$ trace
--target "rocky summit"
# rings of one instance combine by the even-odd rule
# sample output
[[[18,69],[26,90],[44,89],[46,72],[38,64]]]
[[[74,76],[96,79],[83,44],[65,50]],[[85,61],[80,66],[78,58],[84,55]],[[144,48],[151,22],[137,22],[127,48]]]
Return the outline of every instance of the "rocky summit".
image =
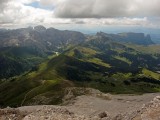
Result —
[[[12,108],[8,107],[3,109],[0,109],[0,120],[159,120],[160,118],[160,98],[159,93],[155,94],[146,94],[141,96],[121,95],[109,95],[111,99],[106,99],[95,96],[100,94],[99,92],[95,91],[97,93],[93,94],[94,89],[93,91],[92,89],[92,94],[85,96],[80,96],[76,98],[71,103],[61,106],[48,105],[36,106],[24,106],[17,108]],[[155,96],[150,102],[149,100],[154,96]],[[120,112],[117,112],[117,108],[118,110]],[[109,106],[111,105],[112,107]]]

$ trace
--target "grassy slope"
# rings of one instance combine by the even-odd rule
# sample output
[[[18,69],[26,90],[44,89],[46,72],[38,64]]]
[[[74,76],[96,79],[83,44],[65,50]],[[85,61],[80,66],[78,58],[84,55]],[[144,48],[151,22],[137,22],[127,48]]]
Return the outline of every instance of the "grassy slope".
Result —
[[[72,85],[70,82],[66,81],[60,76],[58,75],[54,69],[54,66],[55,68],[57,64],[52,65],[49,61],[46,61],[38,66],[38,70],[36,71],[30,72],[20,76],[16,79],[10,80],[11,81],[2,82],[0,85],[0,104],[6,106],[6,105],[15,106],[26,105],[30,103],[30,101],[34,101],[32,99],[37,96],[42,94],[52,98],[49,103],[45,103],[47,104],[51,104],[50,103],[54,104],[58,104],[63,96],[63,88],[67,87],[65,86],[70,86]],[[47,95],[50,94],[49,96]]]
[[[3,78],[7,78],[12,77],[16,75],[19,75],[26,71],[27,71],[37,64],[38,64],[45,60],[45,55],[43,55],[33,48],[29,47],[7,47],[5,48],[0,48],[0,79]]]
[[[113,57],[119,60],[123,61],[129,64],[130,65],[133,63],[131,61],[124,57],[119,56],[115,56]]]
[[[152,71],[152,75],[149,79],[148,77],[148,73],[144,74],[144,76],[143,77],[139,76],[139,73],[133,74],[129,72],[130,71],[123,73],[125,72],[115,71],[114,75],[112,72],[110,75],[110,70],[111,70],[116,67],[118,67],[118,62],[121,61],[128,64],[129,66],[129,71],[133,67],[138,67],[136,68],[140,67],[135,65],[140,63],[144,64],[143,62],[148,59],[148,56],[145,56],[145,54],[141,53],[134,47],[128,47],[128,45],[124,46],[120,44],[116,43],[106,43],[106,46],[102,40],[103,44],[99,43],[102,42],[99,40],[98,42],[93,40],[94,42],[88,46],[84,45],[81,45],[84,47],[77,47],[71,50],[67,53],[66,54],[79,60],[79,62],[85,62],[92,63],[98,65],[102,67],[104,67],[104,71],[92,71],[94,70],[89,71],[82,69],[87,73],[85,77],[88,79],[92,81],[86,82],[86,80],[82,82],[78,82],[78,84],[83,84],[81,85],[97,88],[104,92],[123,93],[135,93],[152,92],[156,92],[160,91],[160,82],[155,80],[159,80],[160,79],[154,76],[156,75],[160,75]],[[106,58],[110,59],[110,63],[109,63],[103,59],[97,58],[97,56],[103,54],[105,57],[104,52],[108,53],[107,54]],[[136,59],[133,59],[127,56],[125,56],[126,53],[132,56],[135,56]],[[141,56],[143,57],[144,61],[139,60],[138,62],[137,58],[140,56]],[[158,53],[156,48],[152,50],[152,54]],[[146,49],[150,50],[154,46],[150,46],[148,47],[143,47]],[[124,65],[119,64],[120,68],[122,68],[126,69]],[[113,59],[111,56],[107,56],[110,54],[113,55]],[[154,60],[154,56],[153,59],[151,56],[151,61]],[[138,80],[138,81],[133,80],[134,78]],[[115,57],[115,63],[113,62]],[[139,72],[141,72],[141,69],[139,69]],[[87,75],[90,77],[86,77]],[[146,64],[148,64],[147,61]],[[102,46],[105,45],[104,47]]]
[[[160,74],[156,73],[146,69],[143,69],[142,72],[143,74],[149,77],[151,77],[157,80],[160,80]]]
[[[74,74],[78,73],[78,77],[81,81],[77,83],[85,86],[97,88],[104,92],[123,93],[138,93],[149,92],[153,92],[160,91],[156,89],[160,87],[160,86],[159,82],[155,84],[154,83],[154,76],[153,78],[153,82],[151,78],[150,81],[145,81],[145,79],[149,79],[147,77],[149,76],[145,75],[144,78],[139,77],[138,73],[136,74],[115,72],[114,74],[110,74],[108,77],[107,71],[109,74],[109,70],[112,69],[112,63],[111,65],[107,63],[101,59],[97,58],[97,54],[102,54],[100,49],[99,51],[97,48],[93,49],[95,47],[91,46],[93,47],[86,47],[84,52],[83,50],[84,48],[81,47],[70,50],[68,53],[64,54],[74,58],[77,62],[78,59],[78,63],[83,65],[84,62],[87,62],[89,67],[90,62],[93,65],[95,65],[95,68],[103,67],[105,68],[99,68],[103,71],[94,71],[93,69],[87,70],[84,66],[82,70],[81,69],[81,67],[75,68],[75,67],[79,65],[73,65],[75,73]],[[120,61],[121,61],[125,62],[130,65],[131,63],[128,59],[124,57],[124,59],[122,56],[123,60],[121,58]],[[136,77],[138,77],[139,81],[135,81],[131,79]],[[122,50],[120,51],[123,51],[122,47],[117,49],[114,49],[114,51],[119,50],[116,52],[119,52],[121,48]],[[137,54],[136,51],[131,51],[131,53]],[[78,70],[84,71],[82,73],[78,71],[75,70]],[[118,61],[120,59],[118,57],[117,59]],[[62,72],[67,72],[68,70],[64,71]],[[68,79],[72,79],[72,76],[71,78]]]
[[[160,49],[160,45],[153,45],[145,46],[137,45],[133,44],[135,45],[131,44],[128,44],[126,45],[138,51],[140,51],[144,53],[150,54],[154,54],[159,53]]]
[[[156,92],[160,91],[160,82],[156,78],[154,72],[143,70],[144,76],[140,76],[138,73],[134,74],[130,72],[120,72],[119,67],[123,65],[128,65],[127,61],[123,59],[116,58],[112,57],[112,53],[118,55],[124,53],[124,46],[120,46],[120,48],[116,48],[112,51],[107,49],[102,46],[88,46],[82,45],[78,47],[73,47],[58,56],[54,57],[47,61],[39,65],[35,70],[20,76],[16,79],[13,79],[9,81],[3,82],[0,85],[0,103],[5,106],[9,105],[14,106],[27,105],[31,103],[40,104],[56,104],[60,103],[64,94],[64,88],[71,86],[78,86],[91,87],[96,88],[104,92],[121,93],[137,93],[152,92]],[[131,55],[138,54],[132,50],[131,53],[135,53]],[[148,77],[148,72],[150,73],[152,78]],[[105,58],[98,57],[102,55]],[[126,66],[130,68],[133,66]],[[44,103],[40,101],[47,101]],[[118,52],[121,50],[121,53]]]

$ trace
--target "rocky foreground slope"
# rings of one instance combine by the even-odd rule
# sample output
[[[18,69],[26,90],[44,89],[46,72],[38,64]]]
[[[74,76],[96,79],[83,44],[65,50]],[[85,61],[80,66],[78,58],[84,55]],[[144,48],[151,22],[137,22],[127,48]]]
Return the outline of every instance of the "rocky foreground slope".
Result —
[[[144,104],[140,111],[137,111],[137,113],[135,117],[134,116],[134,120],[142,120],[140,119],[145,120],[160,120],[160,96],[156,96],[151,102],[145,105]]]
[[[25,106],[17,108],[10,108],[0,109],[0,120],[160,120],[160,93],[149,94],[139,95],[119,95],[100,94],[98,91],[96,94],[85,95],[77,97],[71,102],[64,106],[55,106],[51,105],[39,106]],[[107,95],[111,99],[106,99]],[[101,96],[103,97],[99,97],[99,95]]]

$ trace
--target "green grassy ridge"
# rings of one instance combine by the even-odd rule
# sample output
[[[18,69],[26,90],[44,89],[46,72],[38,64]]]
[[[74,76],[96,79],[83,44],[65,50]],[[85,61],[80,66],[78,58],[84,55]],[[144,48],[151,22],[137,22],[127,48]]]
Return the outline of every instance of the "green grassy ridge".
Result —
[[[86,43],[90,45],[85,45],[84,46],[95,49],[97,52],[97,50],[102,52],[101,53],[104,55],[104,51],[105,52],[109,55],[106,57],[109,57],[112,59],[115,58],[122,61],[122,62],[126,63],[130,65],[132,64],[133,58],[131,58],[131,55],[136,57],[134,57],[134,62],[136,58],[137,57],[143,54],[142,52],[142,54],[138,51],[137,50],[135,47],[131,47],[127,44],[124,44],[113,41],[105,40],[101,40],[101,38],[98,38],[88,41],[88,43]],[[112,58],[109,56],[113,56],[113,58]],[[109,64],[111,63],[106,63]]]
[[[81,77],[83,78],[81,82],[81,84],[86,84],[86,86],[97,88],[105,92],[122,93],[134,93],[153,92],[158,92],[160,87],[158,83],[158,85],[153,84],[155,83],[153,82],[145,81],[145,78],[146,80],[148,76],[144,76],[144,78],[141,78],[140,76],[140,79],[144,79],[141,81],[136,83],[129,80],[136,77],[139,73],[134,74],[130,73],[123,73],[115,72],[111,77],[107,78],[105,77],[109,75],[107,74],[108,75],[103,74],[105,73],[104,71],[99,72],[87,71],[85,73],[77,71],[75,70],[78,68],[74,67],[77,65],[73,65],[75,66],[72,66],[70,71],[74,71],[78,72],[79,76],[77,77]],[[73,49],[70,51],[68,52],[72,52],[72,55],[68,55],[71,57],[77,60],[78,60],[79,64],[81,62],[93,63],[97,65],[105,67],[106,72],[110,73],[108,70],[107,66],[103,65],[96,61],[96,62],[89,61],[89,59],[93,60],[96,59],[100,60],[104,63],[108,63],[100,58],[97,58],[97,54],[101,54],[103,50],[103,52],[108,52],[108,49],[109,51],[111,47],[107,46],[107,48],[100,46],[99,47],[97,43],[86,45],[85,45],[84,44],[81,46],[86,47],[88,48],[86,49],[92,49],[96,51],[97,52],[93,54],[89,54],[89,52],[83,52],[83,51],[76,48],[76,51],[79,50],[80,58],[79,56],[77,57],[74,52]],[[139,53],[137,50],[124,45],[124,46],[117,44],[117,47],[115,48],[112,47],[111,53],[112,55],[112,50],[114,50],[113,54],[115,51],[118,56],[119,54],[119,50],[122,49],[122,50],[126,52],[126,51],[130,53],[130,55],[135,55],[135,58],[137,58],[141,55],[143,55],[143,53]],[[128,59],[127,57],[124,57],[125,60],[121,60],[124,62],[131,65],[132,64],[132,66],[128,68],[131,69],[131,67],[135,66],[135,63],[132,63],[131,62],[132,59]],[[153,80],[154,82],[155,77],[151,78],[151,81]],[[138,69],[138,65],[136,66],[139,72],[140,72],[140,69]],[[80,74],[84,74],[86,76],[80,76]],[[88,58],[88,61],[85,61],[85,58]],[[112,81],[108,83],[107,82],[111,80],[110,79],[114,81]],[[130,85],[125,85],[129,82]],[[85,82],[89,80],[88,84]],[[104,84],[106,81],[106,85],[104,85]],[[117,87],[112,87],[115,85]],[[115,82],[114,79],[117,79]],[[132,61],[132,62],[136,62],[134,61]],[[113,65],[111,64],[110,64],[111,66]],[[98,86],[100,87],[95,87]]]
[[[110,68],[111,66],[109,64],[105,63],[101,60],[95,57],[95,55],[100,53],[100,52],[90,48],[78,46],[78,47],[73,48],[73,49],[68,52],[65,53],[65,55],[72,57],[74,57],[82,61],[87,62],[88,62],[100,65],[106,67]]]
[[[59,91],[61,93],[67,87],[71,86],[70,82],[66,82],[62,80],[57,79],[51,80],[41,80],[29,79],[29,80],[21,78],[15,81],[10,82],[4,82],[1,84],[0,85],[1,89],[0,90],[1,91],[0,93],[1,97],[0,102],[2,106],[8,106],[6,105],[17,107],[15,106],[25,105],[31,100],[35,97],[42,94],[48,93],[49,91],[53,91],[57,92]],[[61,96],[64,96],[64,94],[61,94]],[[52,96],[48,96],[49,99]],[[15,86],[17,87],[12,87]]]
[[[41,85],[41,83],[44,79],[45,80],[49,81],[47,80],[53,79],[53,81],[56,79],[58,79],[58,81],[61,81],[62,83],[64,78],[60,76],[56,73],[55,72],[62,64],[68,60],[69,61],[70,61],[70,57],[69,59],[65,56],[61,55],[53,59],[51,59],[51,61],[44,63],[42,63],[39,67],[37,72],[35,71],[32,72],[25,75],[20,76],[18,79],[4,82],[5,83],[0,84],[1,88],[1,96],[6,96],[5,98],[1,99],[4,104],[4,101],[9,101],[7,102],[5,103],[8,104],[10,103],[10,101],[15,101],[20,104],[20,101],[21,103],[23,97],[25,97],[25,92],[26,94],[30,91],[32,91],[34,92],[29,94],[29,98],[33,97],[32,94],[38,93],[35,95],[45,92],[47,92],[50,87],[47,85]],[[51,87],[53,85],[54,87],[54,84],[51,83]],[[17,86],[14,88],[12,88],[12,86]],[[9,91],[5,91],[6,88]],[[42,90],[44,92],[41,92],[41,88]],[[18,93],[18,95],[20,96],[16,97]],[[59,63],[60,64],[55,64],[55,63]],[[10,99],[12,98],[13,100]],[[4,94],[5,93],[7,94]]]
[[[136,82],[132,82],[130,79],[135,76],[130,73],[116,73],[109,77],[107,77],[109,76],[102,73],[109,68],[88,62],[85,62],[73,57],[67,56],[63,54],[62,54],[45,63],[41,64],[38,69],[37,74],[33,75],[29,75],[32,73],[29,73],[15,80],[11,81],[7,81],[1,84],[0,85],[0,96],[4,97],[0,99],[4,106],[6,105],[17,106],[22,105],[20,104],[25,105],[31,102],[33,102],[35,97],[45,96],[48,98],[53,99],[48,104],[52,103],[53,104],[60,103],[62,96],[64,96],[63,90],[67,87],[72,86],[72,82],[76,86],[82,86],[95,88],[100,90],[104,92],[119,93],[135,93],[137,94],[147,92],[158,92],[160,86],[156,85],[152,83],[148,83],[144,81]],[[70,80],[68,83],[64,82],[65,79]],[[56,100],[51,96],[49,95],[54,95],[56,96]],[[56,94],[55,91],[59,91],[60,95]],[[102,70],[102,71],[99,71],[98,67],[102,67],[99,69]],[[106,69],[103,71],[101,68]],[[87,68],[83,67],[87,65]],[[13,86],[17,86],[14,89]],[[127,82],[125,84],[125,81],[129,81]],[[70,74],[68,73],[66,72],[70,72]],[[77,76],[78,74],[78,78],[77,80]]]
[[[57,65],[52,63],[53,65],[52,67],[50,60],[47,60],[47,61],[39,65],[36,71],[32,71],[28,73],[22,75],[14,79],[12,79],[9,81],[5,81],[0,84],[0,93],[1,99],[0,101],[1,105],[6,106],[6,105],[15,106],[25,105],[34,98],[34,97],[39,95],[48,93],[49,91],[53,91],[61,93],[60,97],[64,96],[63,91],[66,87],[72,86],[71,82],[68,82],[64,81],[63,77],[59,76],[56,71],[54,67],[54,66],[56,67]],[[55,101],[57,103],[54,103],[54,99],[52,101],[53,104],[60,103],[57,101]],[[56,60],[53,56],[51,60]],[[59,97],[58,94],[57,97]],[[15,86],[17,87],[12,87]],[[51,97],[50,95],[49,97]]]
[[[146,77],[140,79],[144,79],[144,81],[136,82],[136,83],[129,80],[135,77],[137,76],[130,73],[116,73],[109,77],[106,77],[109,75],[104,76],[103,72],[92,71],[88,71],[83,69],[80,72],[79,70],[81,70],[80,65],[79,67],[77,64],[74,58],[73,57],[71,61],[71,58],[69,61],[72,63],[73,60],[76,64],[72,64],[73,66],[66,66],[69,67],[68,69],[64,67],[67,67],[65,66],[64,65],[61,69],[60,67],[61,70],[63,69],[64,71],[58,71],[61,72],[66,72],[70,70],[70,72],[73,71],[77,71],[76,72],[72,74],[74,74],[78,73],[79,74],[75,76],[71,74],[71,77],[69,73],[69,75],[68,79],[71,80],[76,83],[78,81],[79,81],[78,85],[79,83],[84,84],[85,82],[86,86],[91,87],[97,88],[105,92],[122,93],[135,93],[152,92],[157,92],[160,90],[156,90],[160,87],[159,83],[158,86],[151,82],[145,81]],[[77,59],[76,58],[77,62],[78,62],[82,64],[84,62]],[[76,66],[75,66],[76,65],[78,66],[78,72]],[[130,85],[128,85],[127,86],[128,80]],[[69,65],[70,65],[70,63],[66,64]],[[72,68],[71,71],[69,68]],[[78,79],[75,78],[78,76]],[[107,70],[107,69],[108,68],[104,69]],[[85,73],[82,72],[86,71],[85,72]],[[88,82],[88,83],[86,82],[87,80]],[[66,71],[64,70],[67,69]],[[79,79],[80,78],[82,79]]]
[[[76,80],[79,79],[80,81],[81,77],[83,80],[83,76],[82,78],[83,74],[85,77],[85,75],[87,76],[91,76],[92,75],[87,72],[92,71],[94,73],[99,72],[99,73],[103,72],[108,69],[107,67],[97,64],[90,62],[88,62],[84,60],[85,61],[76,58],[64,55],[63,55],[59,58],[63,61],[60,62],[60,66],[58,63],[58,67],[57,65],[56,70],[60,76],[63,76],[68,79],[72,79],[72,76],[74,79],[72,80]],[[88,80],[91,78],[87,77],[86,76],[86,81],[88,78]],[[76,77],[77,75],[77,79],[75,78],[74,77]]]
[[[45,104],[55,104],[60,103],[64,94],[63,92],[65,88],[72,86],[83,87],[90,87],[98,89],[104,92],[117,93],[115,94],[124,93],[138,94],[148,92],[160,92],[160,85],[154,77],[148,77],[147,75],[141,76],[142,72],[139,68],[139,64],[136,57],[143,56],[142,52],[141,54],[132,49],[129,55],[128,52],[119,53],[118,51],[119,49],[128,50],[125,46],[121,46],[117,45],[118,49],[114,48],[110,49],[110,45],[104,46],[99,44],[104,44],[104,43],[98,42],[98,46],[95,40],[95,43],[89,43],[89,45],[83,44],[68,49],[63,53],[57,56],[52,57],[41,64],[31,71],[18,77],[18,78],[7,81],[0,84],[0,101],[1,105],[5,106],[9,105],[14,106],[27,105],[32,102],[34,102],[36,97],[40,98],[44,96],[52,100]],[[131,60],[130,56],[134,56],[131,66],[126,61],[117,59],[112,56],[118,55],[127,59]],[[131,69],[134,71],[133,67],[136,67],[137,70],[134,74]],[[131,53],[136,52],[135,56]],[[152,57],[149,57],[149,59],[153,60]],[[106,45],[110,43],[105,43]],[[147,57],[143,55],[148,59]]]

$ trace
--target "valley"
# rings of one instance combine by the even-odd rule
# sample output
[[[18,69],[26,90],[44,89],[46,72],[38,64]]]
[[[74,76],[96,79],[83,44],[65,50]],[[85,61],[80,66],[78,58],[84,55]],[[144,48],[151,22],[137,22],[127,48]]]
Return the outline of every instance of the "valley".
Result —
[[[64,97],[66,89],[74,87],[78,88],[80,87],[97,89],[104,93],[119,94],[138,94],[160,92],[160,74],[156,71],[160,71],[160,62],[159,45],[153,43],[148,34],[146,37],[141,33],[126,33],[115,35],[114,34],[110,35],[106,33],[98,33],[95,35],[85,35],[82,33],[74,31],[62,31],[52,28],[46,28],[42,26],[36,26],[38,27],[3,31],[0,35],[0,50],[1,48],[0,57],[0,79],[1,77],[0,86],[0,106],[5,107],[7,106],[16,107],[24,105],[39,105],[43,104],[47,105],[54,104],[61,104]],[[86,94],[84,93],[79,93],[77,89],[74,94],[77,96]],[[135,39],[140,38],[142,42],[133,42]]]
[[[0,0],[0,120],[160,120],[160,13],[160,0],[79,0]]]

